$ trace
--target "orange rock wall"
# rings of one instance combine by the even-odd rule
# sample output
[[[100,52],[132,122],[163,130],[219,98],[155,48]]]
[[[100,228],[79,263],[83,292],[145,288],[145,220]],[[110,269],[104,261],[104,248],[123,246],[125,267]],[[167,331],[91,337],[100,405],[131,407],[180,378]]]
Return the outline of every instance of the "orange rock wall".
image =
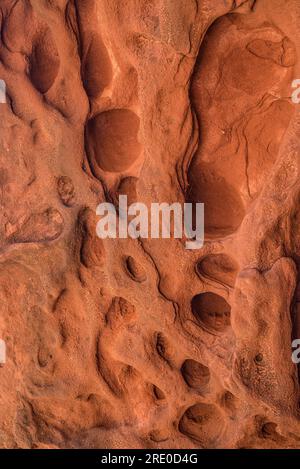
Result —
[[[297,286],[300,261],[299,222],[299,170],[300,106],[291,101],[292,81],[300,77],[300,4],[295,0],[0,0],[0,79],[6,83],[7,103],[0,105],[0,252],[0,336],[7,346],[7,361],[0,369],[0,446],[7,448],[300,448],[300,431],[298,409],[299,388],[297,366],[291,361],[292,340],[300,337],[300,295]],[[131,202],[205,202],[205,243],[202,249],[188,250],[181,239],[99,239],[96,234],[96,206],[103,201],[117,203],[119,195],[126,195]]]

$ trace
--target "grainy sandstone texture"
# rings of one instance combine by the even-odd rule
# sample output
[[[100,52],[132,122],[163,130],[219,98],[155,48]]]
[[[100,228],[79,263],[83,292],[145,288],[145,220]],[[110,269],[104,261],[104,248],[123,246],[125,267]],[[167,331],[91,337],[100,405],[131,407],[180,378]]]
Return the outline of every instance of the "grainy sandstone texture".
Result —
[[[300,0],[0,0],[0,77],[7,85],[7,104],[0,104],[0,252],[0,335],[7,345],[7,362],[0,369],[0,447],[9,448],[300,448],[298,372],[291,358],[291,341],[300,337],[299,241],[300,203],[300,107],[291,102],[291,82],[300,76]],[[119,194],[128,196],[129,202],[205,202],[205,246],[199,250],[187,250],[182,239],[99,239],[96,234],[96,206],[103,201],[117,202]]]

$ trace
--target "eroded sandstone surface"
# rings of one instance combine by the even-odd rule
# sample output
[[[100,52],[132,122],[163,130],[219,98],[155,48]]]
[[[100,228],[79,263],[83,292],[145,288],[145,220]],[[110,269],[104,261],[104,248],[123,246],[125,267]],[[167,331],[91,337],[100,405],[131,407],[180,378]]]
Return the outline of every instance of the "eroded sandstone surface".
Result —
[[[0,184],[1,188],[0,225],[0,336],[7,346],[7,361],[0,369],[0,447],[13,448],[300,448],[298,369],[291,359],[291,341],[300,337],[299,241],[300,199],[299,159],[300,107],[291,101],[293,79],[300,78],[300,0],[0,0],[0,79],[6,83],[6,103],[0,104]],[[202,249],[187,250],[183,239],[99,239],[96,233],[96,206],[103,201],[117,203],[119,195],[127,195],[130,202],[205,202],[205,243]]]

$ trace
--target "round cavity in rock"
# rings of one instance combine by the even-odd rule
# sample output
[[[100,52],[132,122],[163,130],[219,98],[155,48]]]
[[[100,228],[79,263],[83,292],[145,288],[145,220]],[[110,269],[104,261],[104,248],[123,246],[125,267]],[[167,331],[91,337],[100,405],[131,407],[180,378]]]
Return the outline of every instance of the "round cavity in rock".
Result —
[[[164,359],[164,360],[170,364],[172,363],[173,350],[164,334],[160,332],[159,331],[156,335],[156,350],[159,356]]]
[[[48,29],[43,33],[39,34],[33,46],[29,59],[29,75],[32,82],[36,89],[41,93],[46,93],[52,86],[58,74],[60,65],[60,61],[57,49],[51,33]]]
[[[77,227],[77,248],[80,262],[87,268],[102,267],[105,259],[105,250],[103,240],[96,235],[96,227],[97,221],[95,212],[88,207],[84,207],[78,212]]]
[[[271,438],[275,436],[277,436],[277,424],[273,422],[267,422],[262,425],[261,431],[264,438]]]
[[[225,299],[218,295],[214,293],[210,292],[206,292],[197,295],[193,297],[191,304],[193,313],[195,317],[202,326],[209,331],[219,333],[225,332],[230,325],[230,316],[231,308]]]
[[[181,372],[184,379],[190,388],[200,391],[200,392],[206,390],[208,384],[210,380],[210,373],[209,368],[198,362],[192,359],[186,359],[181,368]]]
[[[219,283],[233,287],[234,285],[238,269],[238,266],[236,262],[228,256],[224,254],[213,254],[205,257],[198,262],[196,268],[197,273],[202,276],[213,280]]]
[[[146,279],[146,275],[144,270],[140,264],[131,256],[127,256],[125,264],[126,266],[126,270],[131,278],[135,281],[139,283],[143,283]]]
[[[222,237],[234,233],[240,225],[245,215],[244,207],[240,196],[234,187],[228,184],[225,179],[217,174],[212,170],[202,165],[192,164],[189,173],[189,188],[187,198],[188,202],[193,203],[204,203],[205,227],[205,235],[211,238]]]
[[[140,122],[139,118],[134,112],[124,109],[113,109],[99,114],[89,121],[87,125],[86,135],[87,143],[87,150],[91,163],[95,162],[102,170],[109,172],[120,172],[125,171],[139,158],[141,151],[141,146],[138,140],[138,134]]]
[[[105,87],[109,85],[112,79],[112,69],[110,59],[106,49],[100,36],[95,34],[91,39],[89,46],[83,61],[82,69],[83,83],[86,91],[89,97],[95,97],[102,93]]]
[[[180,432],[199,443],[203,448],[212,448],[217,445],[225,424],[223,416],[216,406],[210,404],[198,403],[187,409],[183,415],[179,423],[179,428]]]
[[[260,353],[259,353],[255,356],[254,360],[256,364],[261,365],[263,364],[263,359],[264,361],[263,355]]]

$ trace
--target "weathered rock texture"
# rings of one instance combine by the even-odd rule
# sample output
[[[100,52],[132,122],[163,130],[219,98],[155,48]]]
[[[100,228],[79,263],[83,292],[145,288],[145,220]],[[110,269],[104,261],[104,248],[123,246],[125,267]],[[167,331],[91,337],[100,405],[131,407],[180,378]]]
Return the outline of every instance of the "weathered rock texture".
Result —
[[[300,107],[291,102],[291,82],[300,76],[300,0],[0,0],[0,78],[7,84],[7,103],[0,106],[1,257],[0,261],[1,337],[7,344],[7,362],[0,370],[0,443],[4,448],[173,448],[300,448],[299,385],[297,370],[291,359],[291,340],[300,337],[299,279],[300,255],[299,229],[300,213],[299,145],[300,130]],[[116,202],[119,194],[126,194],[130,202],[205,202],[205,246],[190,252],[182,240],[99,239],[96,235],[96,206],[102,201]]]

